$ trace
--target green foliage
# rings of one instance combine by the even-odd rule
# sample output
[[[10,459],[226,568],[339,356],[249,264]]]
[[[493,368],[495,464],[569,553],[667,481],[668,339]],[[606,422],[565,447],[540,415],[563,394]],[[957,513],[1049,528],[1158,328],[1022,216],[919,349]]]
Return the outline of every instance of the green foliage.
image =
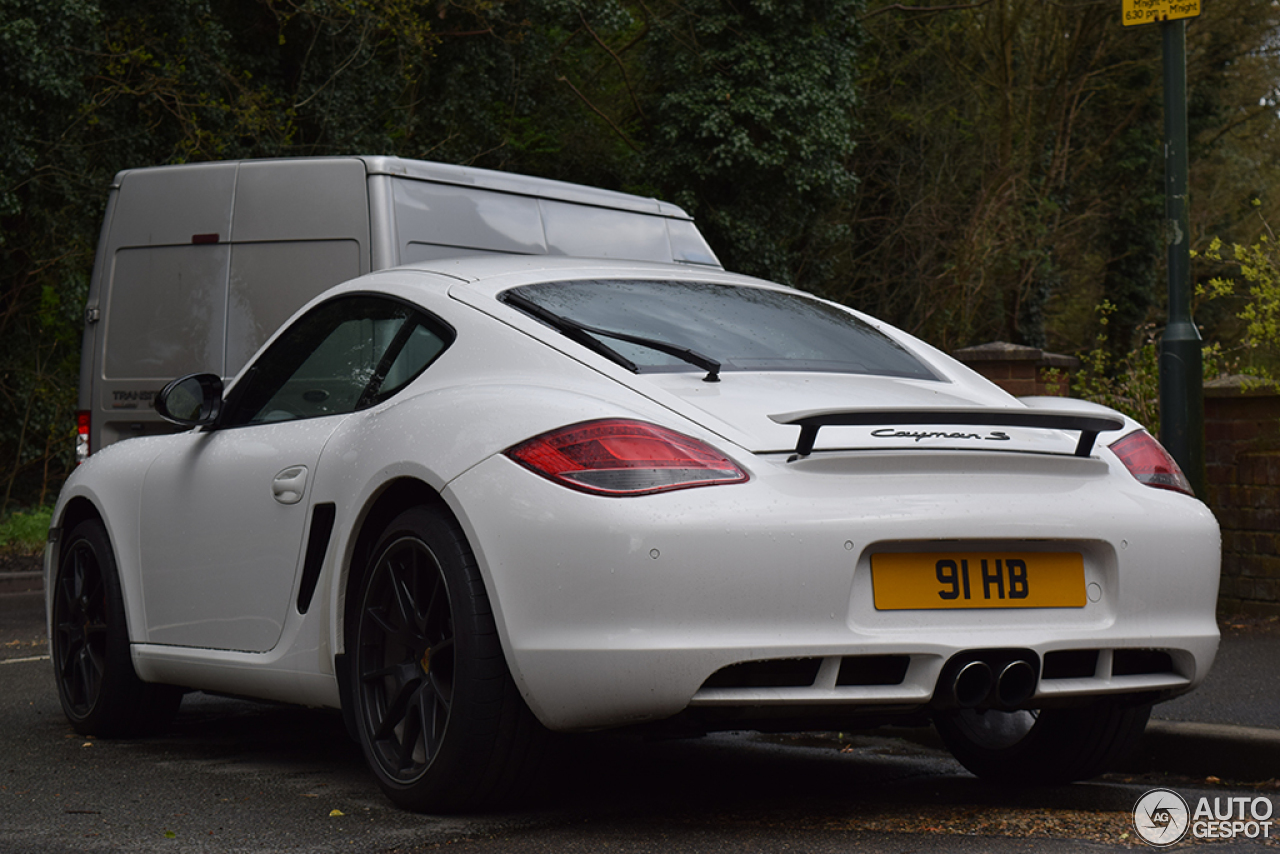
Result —
[[[742,0],[250,0],[0,0],[0,167],[0,507],[44,501],[71,468],[82,312],[110,178],[123,168],[211,159],[324,154],[390,154],[518,171],[673,199],[694,211],[723,259],[732,267],[802,284],[818,276],[833,235],[832,211],[847,204],[855,185],[847,160],[853,146],[859,0]]]
[[[1144,425],[1154,435],[1159,435],[1159,396],[1158,345],[1152,328],[1148,325],[1138,346],[1116,358],[1109,346],[1109,331],[1118,307],[1105,300],[1096,307],[1099,330],[1093,348],[1080,357],[1080,368],[1070,376],[1070,391],[1072,396],[1097,402],[1128,415]]]
[[[850,218],[855,251],[831,292],[949,348],[996,339],[1042,346],[1048,343],[1046,313],[1058,310],[1055,300],[1084,277],[1081,265],[1096,279],[1105,248],[1100,217],[1112,201],[1132,193],[1132,181],[1082,180],[1083,174],[1113,152],[1116,136],[1138,126],[1150,135],[1150,110],[1134,112],[1131,106],[1154,93],[1129,81],[1158,62],[1158,50],[1147,62],[1135,61],[1138,47],[1115,38],[1113,21],[1060,4],[1001,2],[932,9],[926,2],[890,5],[867,19],[868,43],[858,84],[865,98],[862,122],[869,132],[851,161],[863,184]]]
[[[1140,401],[1146,388],[1102,388],[1137,375],[1162,297],[1160,49],[1157,28],[1121,28],[1113,7],[1099,0],[1070,5],[1012,0],[947,5],[921,0],[865,6],[863,0],[82,0],[0,0],[0,423],[0,508],[45,502],[71,466],[82,312],[108,185],[120,168],[209,159],[345,153],[390,154],[523,172],[667,198],[690,210],[727,267],[792,283],[873,312],[947,349],[999,339],[1089,354],[1091,393]],[[1248,198],[1280,199],[1264,191],[1280,179],[1276,93],[1280,7],[1267,0],[1209,4],[1189,28],[1193,235],[1220,234],[1229,244],[1258,245]],[[1266,289],[1238,268],[1242,290],[1201,304],[1210,337],[1251,342],[1247,363],[1274,368]],[[1222,261],[1266,269],[1248,254]],[[1247,298],[1257,316],[1240,315]]]
[[[28,511],[19,511],[0,517],[0,553],[25,554],[36,554],[43,550],[52,516],[52,507],[46,507]]]
[[[1197,295],[1210,300],[1221,300],[1231,304],[1243,330],[1236,348],[1241,364],[1240,371],[1262,383],[1280,385],[1280,247],[1267,221],[1262,219],[1264,230],[1251,245],[1233,244],[1227,249],[1219,238],[1213,238],[1201,257],[1212,264],[1219,272],[1197,287]]]
[[[437,93],[432,104],[405,127],[407,141],[432,141],[419,155],[531,173],[664,197],[693,213],[727,267],[803,284],[816,279],[823,242],[832,234],[823,217],[850,200],[857,184],[847,162],[855,143],[857,16],[862,0],[814,0],[785,4],[760,1],[731,4],[713,0],[611,0],[594,4],[569,0],[524,0],[448,8],[447,25],[491,34],[485,38],[450,37],[451,29],[437,28],[439,43],[426,83]]]
[[[1105,298],[1116,308],[1106,346],[1114,362],[1137,346],[1143,325],[1160,317],[1164,292],[1161,39],[1158,27],[1120,27],[1114,6],[1104,2],[1062,3],[996,2],[950,4],[912,0],[883,4],[864,15],[864,44],[859,53],[859,145],[849,161],[861,184],[853,205],[840,216],[853,235],[835,277],[822,283],[821,291],[902,326],[947,349],[999,339],[1075,353],[1092,349],[1098,328],[1094,307]],[[1280,9],[1268,0],[1236,0],[1227,4],[1205,4],[1204,13],[1188,25],[1193,234],[1240,233],[1242,200],[1277,181],[1275,81],[1280,78],[1280,56],[1274,48]]]
[[[713,0],[685,0],[662,21],[664,38],[652,40],[646,65],[651,75],[650,144],[643,162],[650,175],[679,202],[695,213],[730,267],[786,281],[813,279],[812,272],[805,269],[806,251],[822,237],[815,214],[851,198],[856,182],[846,163],[854,147],[856,32],[853,22],[860,3],[832,0],[797,3],[750,2],[733,6]]]
[[[1093,347],[1080,356],[1080,367],[1070,375],[1069,388],[1071,396],[1097,402],[1132,417],[1154,435],[1160,434],[1159,350],[1158,331],[1154,324],[1145,324],[1139,331],[1136,344],[1116,356],[1109,337],[1119,310],[1115,304],[1104,299],[1096,308],[1098,332]],[[1226,361],[1219,343],[1205,345],[1202,352],[1204,378],[1209,379],[1219,376],[1226,369]],[[1067,382],[1067,378],[1055,368],[1050,374],[1051,381]],[[1120,331],[1127,340],[1131,335],[1124,326]]]

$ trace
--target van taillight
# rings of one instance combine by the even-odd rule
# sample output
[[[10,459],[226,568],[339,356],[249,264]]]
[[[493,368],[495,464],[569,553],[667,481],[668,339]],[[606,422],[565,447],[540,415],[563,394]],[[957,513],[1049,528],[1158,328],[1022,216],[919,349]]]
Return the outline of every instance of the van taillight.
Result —
[[[1140,482],[1152,487],[1175,491],[1194,496],[1191,485],[1176,462],[1162,446],[1145,430],[1136,430],[1109,446],[1133,476]]]
[[[76,461],[77,465],[84,462],[90,454],[90,434],[91,412],[82,410],[76,413],[77,426],[76,447]]]

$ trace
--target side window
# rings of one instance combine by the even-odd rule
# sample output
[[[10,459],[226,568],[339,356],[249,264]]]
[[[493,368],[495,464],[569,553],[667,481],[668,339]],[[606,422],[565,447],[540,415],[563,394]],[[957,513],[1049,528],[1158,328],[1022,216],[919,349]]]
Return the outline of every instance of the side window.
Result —
[[[336,298],[313,309],[290,326],[251,366],[234,391],[219,426],[235,426],[276,422],[354,412],[388,399],[417,377],[452,341],[452,331],[441,322],[405,304],[387,298],[360,295]]]

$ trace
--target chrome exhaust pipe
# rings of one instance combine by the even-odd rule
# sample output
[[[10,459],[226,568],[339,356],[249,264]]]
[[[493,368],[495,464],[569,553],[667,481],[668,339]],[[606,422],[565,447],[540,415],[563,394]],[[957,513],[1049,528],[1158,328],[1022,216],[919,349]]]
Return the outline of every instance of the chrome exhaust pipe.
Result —
[[[1011,708],[1020,705],[1030,699],[1035,692],[1037,681],[1035,668],[1027,661],[1019,659],[1007,663],[1002,669],[996,681],[995,698],[1001,707]]]
[[[958,706],[962,708],[975,708],[985,701],[992,689],[995,680],[990,666],[981,661],[972,661],[963,665],[957,673],[952,683],[951,692]]]

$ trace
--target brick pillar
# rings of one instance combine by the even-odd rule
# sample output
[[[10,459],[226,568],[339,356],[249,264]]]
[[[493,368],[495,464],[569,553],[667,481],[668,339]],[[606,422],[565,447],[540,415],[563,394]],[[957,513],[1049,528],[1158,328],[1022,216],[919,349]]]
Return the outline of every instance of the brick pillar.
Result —
[[[1045,352],[1037,348],[1003,342],[993,342],[955,351],[953,357],[1015,396],[1047,395],[1052,396],[1069,396],[1070,372],[1079,367],[1079,360],[1073,357]],[[1049,373],[1055,369],[1061,374],[1055,383]]]
[[[1235,376],[1216,379],[1204,384],[1207,492],[1206,501],[1220,523],[1223,545],[1220,601],[1227,609],[1280,616],[1280,395],[1274,387],[1251,385],[1247,378]]]

